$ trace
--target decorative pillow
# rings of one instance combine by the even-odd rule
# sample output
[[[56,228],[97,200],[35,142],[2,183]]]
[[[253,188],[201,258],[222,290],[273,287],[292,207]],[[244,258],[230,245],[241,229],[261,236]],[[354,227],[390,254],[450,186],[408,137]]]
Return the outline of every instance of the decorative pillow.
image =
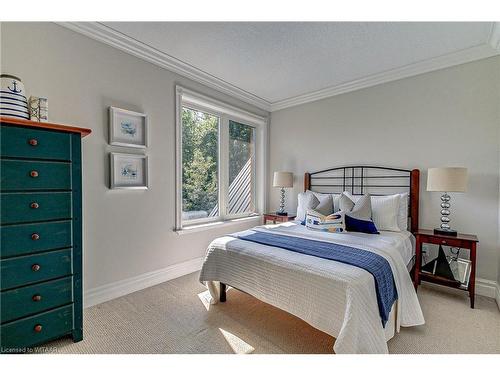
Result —
[[[320,202],[312,192],[306,191],[298,194],[298,205],[297,209],[296,220],[304,221],[306,216],[307,210],[316,208]]]
[[[347,191],[345,191],[342,194],[346,195],[348,197],[355,203],[364,195],[358,195],[360,194],[354,195]]]
[[[369,194],[362,196],[355,204],[353,208],[349,213],[350,216],[358,219],[365,220],[371,220],[372,218],[372,212],[371,199]]]
[[[344,222],[344,214],[340,211],[336,213],[326,216],[314,210],[308,210],[306,215],[305,226],[310,229],[328,232],[341,232],[345,231]]]
[[[316,196],[320,202],[327,197],[331,197],[333,202],[332,212],[335,212],[340,210],[339,205],[339,199],[341,195],[342,194],[337,194],[316,192],[309,190],[307,190]]]
[[[339,206],[341,211],[344,211],[352,217],[363,220],[371,220],[372,216],[371,200],[369,194],[361,196],[355,203],[347,194],[343,193],[339,200]]]
[[[320,197],[316,195],[316,197],[319,201],[319,203],[315,208],[315,210],[323,215],[329,215],[333,213],[333,199],[331,195],[323,195]]]
[[[373,197],[372,202],[372,215],[373,221],[378,229],[379,230],[392,231],[399,232],[400,228],[398,224],[399,210],[401,197],[399,193],[394,195],[381,196]]]
[[[346,192],[341,195],[339,203],[341,208],[346,210],[344,219],[344,223],[346,231],[351,231],[377,234],[379,233],[376,226],[372,221],[372,215],[371,198],[368,194],[357,197],[356,202],[353,201],[349,195]]]
[[[355,204],[352,198],[345,193],[342,193],[339,199],[339,209],[342,211],[349,212],[353,209]]]
[[[379,233],[374,223],[370,220],[363,220],[359,219],[349,216],[349,214],[345,214],[345,227],[346,231],[358,232],[372,234],[379,234]]]

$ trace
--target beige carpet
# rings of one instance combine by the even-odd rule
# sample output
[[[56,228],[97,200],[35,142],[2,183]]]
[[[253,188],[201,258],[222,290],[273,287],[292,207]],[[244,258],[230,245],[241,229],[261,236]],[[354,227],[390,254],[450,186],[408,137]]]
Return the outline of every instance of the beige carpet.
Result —
[[[210,306],[205,302],[206,290],[197,280],[198,272],[89,308],[85,310],[84,341],[75,344],[68,338],[48,344],[60,353],[332,353],[334,338],[317,330],[295,317],[236,290],[229,290],[227,303]],[[389,353],[500,353],[500,313],[493,299],[477,296],[475,310],[469,308],[468,299],[465,293],[423,283],[418,293],[426,320],[426,326],[402,329],[401,333],[389,342]]]

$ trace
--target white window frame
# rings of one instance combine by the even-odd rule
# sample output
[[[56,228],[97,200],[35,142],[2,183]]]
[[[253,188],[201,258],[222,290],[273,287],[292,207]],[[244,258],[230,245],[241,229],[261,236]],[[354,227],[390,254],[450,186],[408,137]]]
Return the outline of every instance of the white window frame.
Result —
[[[263,213],[266,203],[267,154],[268,138],[268,118],[257,115],[177,85],[176,91],[176,189],[175,230],[179,231],[200,225],[216,222],[223,222],[241,218],[254,216]],[[219,217],[197,219],[191,220],[183,226],[182,221],[182,107],[201,111],[219,117],[219,150],[218,167]],[[226,200],[229,178],[228,151],[229,143],[229,120],[254,127],[255,147],[254,157],[255,161],[255,183],[255,194],[254,198],[255,212],[227,215],[228,204]]]

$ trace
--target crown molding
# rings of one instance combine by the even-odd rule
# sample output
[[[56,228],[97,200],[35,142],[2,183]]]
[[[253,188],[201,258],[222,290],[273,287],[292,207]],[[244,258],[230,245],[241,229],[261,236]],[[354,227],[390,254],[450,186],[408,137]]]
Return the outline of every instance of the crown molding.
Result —
[[[500,22],[493,22],[491,31],[487,41],[483,44],[455,52],[365,77],[294,97],[274,102],[270,102],[235,86],[160,51],[146,44],[125,35],[97,22],[57,22],[62,26],[114,47],[142,59],[224,93],[263,110],[271,112],[311,102],[405,78],[494,56],[500,54]]]
[[[490,37],[489,42],[484,44],[441,56],[390,70],[363,78],[302,95],[272,103],[271,106],[271,112],[315,101],[346,93],[413,76],[482,59],[497,55],[500,51],[493,49],[490,41],[495,39]],[[496,39],[498,45],[499,42],[499,29],[497,26]]]
[[[216,90],[234,97],[263,110],[269,111],[271,103],[257,96],[226,82],[199,69],[160,51],[146,44],[118,32],[107,26],[97,22],[55,22],[59,25],[121,50],[144,60],[200,83]]]

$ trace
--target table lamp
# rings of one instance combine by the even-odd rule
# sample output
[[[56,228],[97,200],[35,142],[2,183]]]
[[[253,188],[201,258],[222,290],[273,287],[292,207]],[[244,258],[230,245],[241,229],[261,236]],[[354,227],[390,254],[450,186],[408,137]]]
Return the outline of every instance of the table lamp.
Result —
[[[280,205],[279,210],[275,213],[281,216],[287,216],[287,212],[285,212],[285,188],[293,187],[293,174],[290,172],[277,171],[279,172],[274,172],[273,187],[277,187],[281,188]]]
[[[442,234],[452,236],[457,236],[457,231],[450,228],[450,197],[447,192],[466,192],[467,186],[467,169],[460,167],[444,167],[440,168],[428,168],[427,185],[427,191],[434,191],[443,192],[441,199],[441,223],[440,228],[433,229],[435,234]]]

